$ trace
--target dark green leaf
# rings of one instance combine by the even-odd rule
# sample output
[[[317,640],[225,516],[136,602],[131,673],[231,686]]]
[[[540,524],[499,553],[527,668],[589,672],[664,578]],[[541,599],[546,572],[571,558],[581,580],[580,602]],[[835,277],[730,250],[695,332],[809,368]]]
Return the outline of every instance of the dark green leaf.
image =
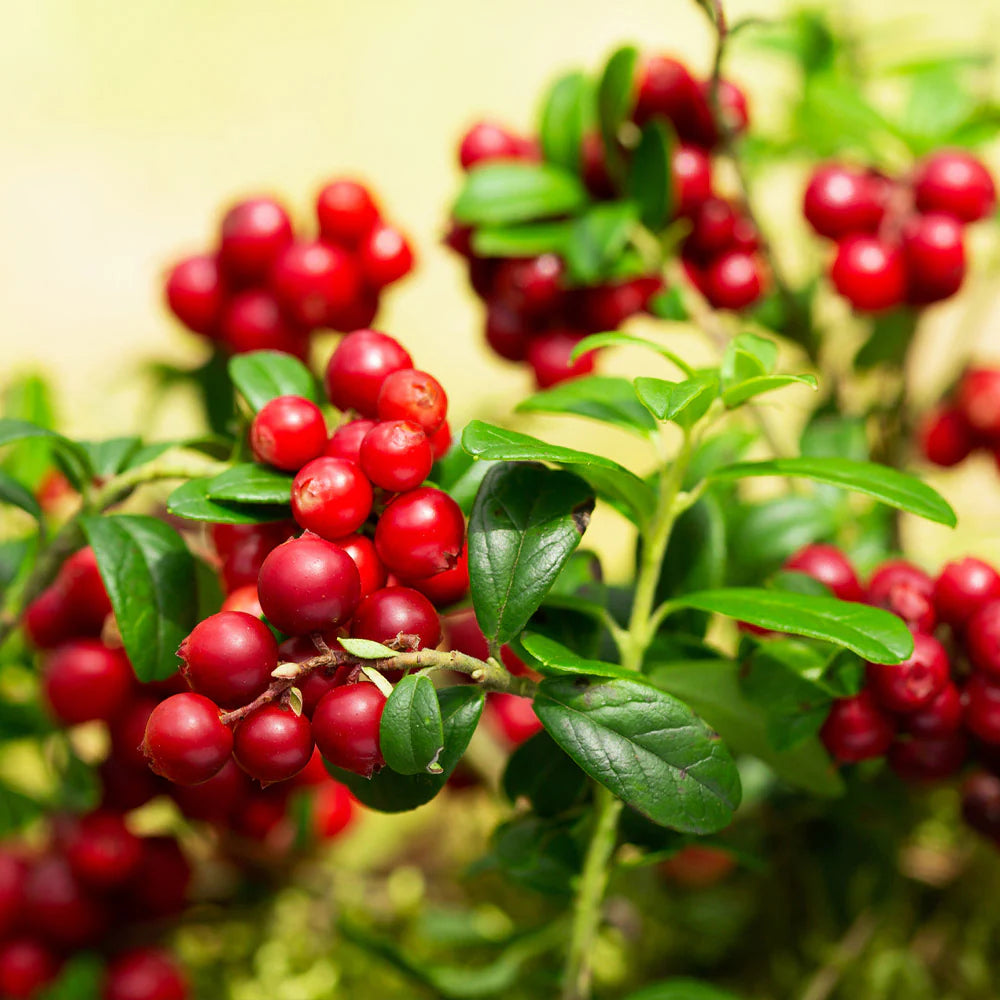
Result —
[[[253,463],[246,463],[234,466],[209,480],[206,486],[206,495],[209,500],[228,503],[276,506],[290,504],[292,477],[286,473]]]
[[[656,424],[645,407],[640,403],[630,381],[624,378],[609,376],[587,376],[559,384],[525,399],[515,409],[520,412],[566,413],[590,418],[617,426],[644,437],[656,429]]]
[[[494,162],[481,165],[467,174],[463,187],[453,207],[454,218],[460,223],[474,225],[497,225],[531,221],[574,212],[588,202],[588,195],[580,180],[573,174],[550,164],[519,162]]]
[[[449,494],[458,504],[467,516],[471,512],[480,484],[495,463],[475,459],[460,446],[456,445],[441,459],[433,467],[429,478],[435,485]]]
[[[128,466],[131,459],[141,446],[141,439],[137,436],[123,436],[95,442],[82,441],[78,444],[87,453],[94,475],[100,478],[108,478],[115,475]]]
[[[68,473],[77,486],[91,480],[93,473],[87,453],[80,445],[42,426],[23,420],[3,417],[0,421],[0,447],[27,440],[40,440],[51,446],[66,462]]]
[[[191,520],[231,524],[246,524],[271,522],[285,519],[290,516],[289,506],[225,503],[209,499],[208,491],[213,478],[190,480],[170,493],[167,503],[167,511],[175,516]]]
[[[727,826],[741,797],[737,769],[725,745],[682,702],[640,681],[618,679],[587,682],[571,678],[549,678],[540,683],[535,699],[535,711],[552,737],[587,773],[628,804],[660,825],[688,832],[709,833]]]
[[[196,577],[194,560],[180,536],[165,523],[151,516],[124,515],[92,516],[83,519],[83,528],[95,553],[99,569],[112,604],[125,649],[140,680],[146,681],[166,678],[177,670],[176,650],[195,624],[197,605]]]
[[[618,131],[631,112],[634,100],[635,86],[634,81],[638,52],[634,46],[625,46],[615,51],[606,62],[597,90],[598,121],[604,145],[606,160],[613,177],[622,177],[623,165],[619,146]]]
[[[483,481],[469,523],[468,548],[472,599],[483,634],[501,644],[520,633],[556,579],[563,564],[579,544],[593,508],[593,498],[587,483],[573,474],[534,464],[514,463],[495,466]]]
[[[478,257],[533,257],[548,253],[564,254],[573,228],[572,220],[527,223],[508,226],[479,227],[472,233],[472,249]]]
[[[672,421],[685,428],[690,428],[705,415],[719,391],[718,377],[712,375],[702,375],[679,382],[672,382],[656,378],[640,377],[634,380],[635,390],[639,398],[658,420]]]
[[[735,995],[698,980],[683,978],[677,978],[647,987],[629,995],[625,1000],[739,1000]]]
[[[25,577],[32,567],[39,537],[37,531],[25,537],[0,540],[0,593],[17,579]]]
[[[444,746],[444,735],[440,708],[434,687],[429,678],[418,674],[407,674],[396,684],[386,702],[380,724],[379,747],[388,767],[399,774],[412,775],[427,773],[438,774],[442,768],[436,761]]]
[[[17,507],[24,511],[39,521],[42,516],[41,507],[32,493],[22,483],[18,482],[15,478],[0,470],[0,504],[5,504]]]
[[[235,409],[235,397],[227,366],[228,354],[216,349],[204,364],[190,372],[180,373],[184,380],[191,379],[198,391],[210,430],[216,434],[231,435],[233,428]]]
[[[101,995],[104,978],[105,962],[100,956],[90,952],[77,952],[62,966],[57,979],[37,996],[37,1000],[90,1000]]]
[[[521,797],[528,798],[534,812],[542,818],[552,817],[564,812],[579,802],[586,793],[587,784],[585,775],[545,731],[541,731],[519,746],[510,757],[502,781],[504,793],[513,804]]]
[[[253,411],[257,412],[272,399],[283,396],[300,396],[319,403],[320,396],[315,378],[307,367],[298,359],[284,352],[262,350],[233,356],[228,363],[228,371],[234,385]]]
[[[570,280],[582,284],[593,284],[611,275],[613,266],[622,254],[638,216],[636,205],[630,201],[601,203],[589,209],[575,219],[565,249],[565,257]]]
[[[584,73],[577,71],[561,76],[549,89],[543,106],[539,131],[539,137],[545,160],[576,173],[579,169],[581,142],[591,114],[592,98],[592,87]]]
[[[915,334],[918,314],[917,310],[900,308],[875,317],[870,335],[855,355],[854,366],[860,371],[866,371],[880,364],[901,366]]]
[[[564,645],[545,635],[526,633],[522,638],[521,643],[526,652],[537,661],[535,665],[538,672],[552,676],[581,675],[624,679],[631,680],[635,678],[635,672],[617,664],[581,657]]]
[[[516,817],[498,827],[491,837],[491,852],[474,867],[473,872],[495,869],[516,884],[544,894],[569,895],[583,862],[583,850],[580,839],[566,822],[556,819],[548,819],[528,814]]]
[[[806,374],[804,375],[781,375],[757,376],[731,386],[725,389],[722,395],[723,401],[727,408],[734,408],[759,395],[794,384],[801,384],[806,385],[815,390],[818,386],[816,376]]]
[[[663,121],[656,119],[644,125],[639,143],[632,156],[628,171],[627,190],[631,198],[639,205],[641,220],[649,230],[658,231],[664,227],[673,213],[674,200],[672,170],[672,157],[673,137]]]
[[[20,791],[0,782],[0,836],[6,838],[22,829],[41,815],[43,810],[42,803]]]
[[[4,742],[42,735],[53,731],[53,724],[49,717],[35,701],[18,702],[0,699],[0,742]]]
[[[941,144],[941,139],[955,130],[974,113],[977,101],[963,81],[960,66],[940,63],[914,75],[907,104],[899,121],[899,126],[911,148],[918,156]]]

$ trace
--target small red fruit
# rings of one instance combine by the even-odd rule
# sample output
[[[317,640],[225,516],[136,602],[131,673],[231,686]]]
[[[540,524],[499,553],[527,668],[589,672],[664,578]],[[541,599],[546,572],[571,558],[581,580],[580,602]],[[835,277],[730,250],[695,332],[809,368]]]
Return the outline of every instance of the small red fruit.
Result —
[[[957,406],[968,425],[975,432],[991,440],[1000,440],[1000,369],[972,368],[964,373],[958,389]]]
[[[317,195],[316,210],[321,238],[345,247],[354,248],[379,220],[379,210],[370,192],[364,185],[350,179],[339,179],[326,184]]]
[[[53,584],[41,592],[28,606],[22,619],[22,624],[28,640],[35,649],[49,650],[53,649],[65,642],[79,636],[79,631],[70,606],[61,591]]]
[[[430,487],[422,487],[399,496],[386,508],[376,527],[375,544],[379,557],[388,569],[408,579],[430,576],[454,566],[464,546],[465,536],[465,519],[457,503],[443,491]]]
[[[59,969],[59,958],[37,937],[17,936],[0,943],[0,995],[8,1000],[32,1000],[40,995],[47,985],[55,979]]]
[[[412,367],[412,359],[399,343],[385,334],[372,330],[365,329],[353,332],[344,337],[330,358],[325,374],[325,385],[328,396],[333,405],[343,411],[354,409],[364,416],[374,418],[377,414],[377,400],[381,387],[387,376],[396,371]]]
[[[360,464],[360,452],[361,444],[367,434],[376,424],[375,420],[357,419],[348,422],[340,426],[329,439],[323,454],[330,457],[340,458]]]
[[[99,635],[107,616],[112,613],[112,607],[99,570],[95,554],[91,546],[79,550],[67,559],[60,569],[54,585],[61,592],[66,606],[81,634]]]
[[[716,308],[737,311],[745,309],[758,300],[764,288],[764,279],[760,260],[754,255],[741,250],[729,250],[713,260],[705,272],[705,294],[710,304]]]
[[[917,783],[926,783],[943,780],[956,774],[964,764],[968,751],[968,742],[963,733],[956,733],[944,738],[932,739],[914,738],[895,742],[889,750],[889,763],[894,772],[905,781]]]
[[[171,955],[163,949],[150,947],[135,948],[120,955],[110,962],[105,973],[102,1000],[188,1000],[189,994],[185,976]]]
[[[965,782],[962,789],[962,803],[961,807],[963,818],[968,825],[977,832],[995,841],[1000,842],[1000,777],[984,772],[971,775]]]
[[[462,168],[467,170],[479,163],[498,160],[523,158],[523,145],[521,139],[501,125],[488,121],[480,121],[472,126],[465,134],[460,144],[459,158]]]
[[[402,649],[436,648],[441,639],[441,625],[435,608],[424,595],[410,588],[395,586],[381,589],[367,597],[359,604],[351,625],[351,637],[367,639]],[[410,637],[411,642],[400,642],[403,636]]]
[[[359,251],[359,263],[364,278],[368,285],[375,289],[381,289],[399,280],[413,268],[413,252],[404,234],[395,227],[382,223],[377,223],[363,239]]]
[[[822,583],[828,587],[834,596],[842,600],[859,602],[864,600],[864,594],[857,576],[850,563],[841,551],[834,546],[823,544],[813,544],[805,547],[789,558],[784,565],[785,569],[803,573]]]
[[[256,461],[289,471],[296,471],[312,460],[322,455],[327,444],[327,429],[322,413],[317,405],[304,397],[286,395],[268,401],[253,418],[250,430],[250,443]]]
[[[169,794],[185,817],[191,820],[214,823],[222,823],[228,820],[246,800],[252,787],[247,776],[230,757],[216,774],[207,780],[196,785],[172,785],[169,789]]]
[[[174,315],[191,331],[209,337],[216,336],[218,323],[225,299],[225,292],[217,260],[213,255],[197,255],[182,260],[173,267],[167,278],[165,287],[167,302]]]
[[[955,684],[949,681],[933,700],[927,705],[910,714],[903,720],[906,730],[916,736],[926,738],[943,738],[959,730],[963,720],[963,709],[960,692]]]
[[[135,683],[135,677],[124,651],[109,648],[96,639],[77,639],[61,645],[47,656],[42,667],[42,684],[46,699],[55,717],[65,726],[95,720],[110,721],[127,702]]]
[[[293,236],[291,221],[285,209],[274,199],[261,197],[240,202],[227,211],[221,223],[219,258],[220,265],[228,276],[240,283],[257,283],[265,279],[272,264],[282,250],[292,242]]]
[[[895,734],[892,721],[878,706],[870,692],[863,690],[857,695],[835,701],[820,733],[821,739],[832,757],[839,761],[851,763],[882,756],[887,752]]]
[[[313,751],[313,739],[309,719],[304,715],[297,715],[290,709],[273,704],[262,707],[240,722],[234,733],[234,758],[245,772],[263,784],[287,780],[303,769],[309,761]]]
[[[950,676],[950,664],[944,647],[932,637],[918,633],[914,635],[914,652],[910,657],[898,664],[867,664],[867,677],[870,688],[881,705],[892,712],[909,713],[929,705],[948,683]]]
[[[507,259],[501,263],[496,276],[495,295],[520,314],[527,316],[538,316],[551,312],[561,301],[564,266],[560,257],[551,252],[536,257]]]
[[[906,289],[906,272],[903,256],[899,249],[875,236],[853,235],[840,242],[830,273],[835,289],[857,310],[871,312],[882,311],[902,304]]]
[[[2,849],[0,853],[0,938],[5,938],[16,928],[23,913],[25,884],[27,873],[27,864],[9,849]]]
[[[489,696],[487,718],[495,731],[513,745],[520,745],[543,728],[533,709],[531,699],[511,694],[495,693]]]
[[[988,170],[977,158],[962,150],[943,150],[930,155],[917,167],[913,183],[916,206],[922,212],[939,212],[949,214],[963,222],[974,222],[986,217],[993,209],[996,199],[994,182]]]
[[[379,729],[386,698],[373,683],[357,683],[334,688],[325,695],[316,707],[312,719],[313,733],[317,746],[325,759],[334,766],[368,777],[385,764],[379,746]]]
[[[74,874],[87,885],[103,890],[119,885],[130,877],[141,861],[142,843],[127,827],[121,815],[106,811],[98,811],[79,818],[71,826],[64,843],[65,855]]]
[[[231,730],[220,720],[218,706],[207,698],[196,693],[184,693],[171,696],[159,704],[151,714],[147,724],[143,747],[149,765],[154,772],[179,785],[194,785],[208,780],[219,772],[231,755],[233,742]]]
[[[524,317],[502,300],[492,299],[487,304],[485,328],[486,342],[497,355],[506,360],[517,362],[525,360],[532,331]]]
[[[637,97],[633,115],[635,122],[641,126],[654,117],[663,117],[676,124],[687,116],[691,105],[697,96],[697,84],[687,68],[677,60],[663,55],[655,55],[645,58],[638,75]]]
[[[973,434],[962,412],[952,406],[943,406],[929,412],[922,422],[918,433],[921,451],[926,459],[934,464],[944,467],[952,467],[961,463],[971,454],[975,444]]]
[[[927,304],[949,298],[960,289],[966,272],[966,259],[963,226],[951,216],[939,213],[911,217],[903,228],[902,247],[906,266],[908,286],[907,300],[915,304]]]
[[[419,426],[407,420],[388,420],[375,425],[365,438],[361,448],[360,459],[361,468],[374,485],[393,492],[403,492],[417,487],[428,477],[434,460],[430,443],[426,434]]]
[[[835,240],[858,233],[875,233],[884,215],[885,209],[881,196],[881,186],[869,175],[834,163],[819,168],[814,172],[804,193],[803,208],[805,217],[817,234]]]
[[[50,855],[37,861],[29,872],[25,885],[24,921],[32,930],[57,947],[71,949],[87,947],[99,941],[107,929],[108,914],[97,898],[89,893],[75,876],[65,858]]]
[[[322,839],[333,839],[345,831],[351,824],[354,819],[356,810],[356,800],[345,786],[331,779],[323,783],[317,790],[313,798],[312,824],[315,835]]]
[[[253,583],[235,589],[228,594],[224,600],[220,610],[242,612],[256,618],[263,618],[263,611],[260,605],[256,587]]]
[[[993,745],[1000,745],[1000,684],[991,677],[981,673],[973,673],[965,687],[966,708],[965,717],[966,728],[985,743]]]
[[[965,649],[974,667],[1000,680],[1000,600],[995,600],[981,606],[967,621],[965,632]]]
[[[962,627],[981,606],[1000,598],[1000,575],[990,566],[981,560],[971,557],[967,557],[961,560],[950,562],[942,569],[935,583],[934,596],[935,606],[940,619],[956,628]]]
[[[675,148],[672,159],[672,171],[675,196],[675,209],[677,216],[691,216],[700,205],[712,196],[712,172],[711,161],[707,153],[699,147],[680,145]]]
[[[440,383],[427,373],[410,368],[396,371],[386,377],[377,396],[377,414],[380,421],[405,420],[417,425],[428,435],[433,434],[444,422],[447,412],[447,397]]]
[[[257,288],[251,288],[234,295],[224,307],[220,321],[220,341],[233,355],[261,350],[280,351],[304,360],[308,352],[308,328],[292,324],[282,313],[277,300],[268,290]]]
[[[270,273],[270,285],[283,310],[292,321],[304,327],[313,328],[325,325],[331,312],[347,307],[361,292],[361,278],[353,258],[343,249],[322,242],[295,242],[284,249],[275,261]]]
[[[372,486],[358,465],[345,459],[323,457],[314,459],[300,469],[293,481],[291,489],[291,504],[294,517],[302,527],[328,540],[334,540],[355,532],[365,523],[372,508],[373,498]]]
[[[571,356],[577,345],[583,338],[582,334],[569,330],[556,329],[532,337],[527,346],[527,360],[533,371],[536,384],[541,389],[548,388],[559,383],[589,374],[595,369],[596,351],[588,351],[571,361]]]
[[[468,594],[470,585],[468,562],[468,551],[466,546],[460,555],[458,560],[452,568],[428,577],[412,580],[406,580],[406,585],[418,591],[426,597],[438,608],[447,607],[458,602]]]
[[[337,540],[336,544],[348,554],[354,562],[359,574],[361,586],[360,592],[362,599],[385,585],[387,572],[377,554],[374,542],[364,535],[351,535]]]
[[[866,601],[873,605],[891,611],[905,621],[914,631],[932,634],[937,622],[937,617],[933,602],[934,582],[926,573],[904,560],[896,560],[882,564],[873,575],[868,585]]]

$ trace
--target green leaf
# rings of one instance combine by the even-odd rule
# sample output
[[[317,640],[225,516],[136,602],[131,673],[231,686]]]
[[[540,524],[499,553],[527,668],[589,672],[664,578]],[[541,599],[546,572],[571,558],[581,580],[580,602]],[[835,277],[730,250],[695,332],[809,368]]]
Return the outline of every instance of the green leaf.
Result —
[[[100,572],[110,598],[124,646],[137,676],[142,681],[164,679],[177,670],[176,650],[195,624],[197,605],[196,573],[194,560],[180,536],[164,522],[149,516],[119,514],[108,516],[91,516],[83,519],[82,526],[95,553]]]
[[[37,520],[42,520],[42,511],[40,505],[32,493],[25,486],[12,476],[0,470],[0,504],[5,504],[17,507],[24,511]]]
[[[453,207],[453,216],[460,223],[472,225],[492,225],[525,222],[574,212],[588,203],[588,195],[580,180],[575,175],[550,164],[519,162],[490,162],[476,167],[466,175],[463,187]]]
[[[783,375],[757,376],[731,386],[723,391],[722,395],[723,401],[727,408],[734,408],[759,395],[794,384],[804,384],[815,390],[819,387],[816,377],[809,374],[802,375]]]
[[[574,359],[589,351],[610,346],[631,346],[645,348],[667,359],[687,375],[692,376],[696,373],[679,355],[669,349],[653,341],[631,335],[618,332],[603,332],[587,336],[576,345],[571,355]]]
[[[670,603],[677,608],[693,608],[722,615],[773,630],[822,639],[852,650],[867,660],[879,663],[897,663],[911,656],[913,648],[913,636],[900,618],[881,609],[835,599],[756,588],[725,588],[677,596]]]
[[[673,322],[685,322],[690,319],[690,313],[684,302],[682,290],[677,286],[672,286],[654,295],[649,304],[649,311],[654,315],[662,319]]]
[[[721,660],[696,660],[650,664],[646,669],[650,681],[688,704],[718,732],[734,752],[752,755],[765,763],[780,777],[791,785],[821,796],[835,796],[843,793],[843,784],[832,764],[828,754],[818,740],[807,741],[790,750],[777,750],[770,741],[765,717],[758,707],[747,699],[740,689],[740,666],[734,662]]]
[[[517,816],[496,828],[491,838],[489,854],[475,865],[473,873],[495,869],[501,873],[504,879],[537,892],[552,895],[571,895],[575,881],[582,867],[584,853],[579,834],[565,819],[540,817],[529,814]]]
[[[564,645],[547,636],[533,633],[526,633],[521,639],[521,646],[538,662],[533,665],[538,672],[551,676],[595,676],[631,680],[635,678],[635,672],[617,664],[581,657]]]
[[[572,414],[614,425],[646,438],[656,428],[656,424],[645,407],[638,400],[631,382],[625,378],[595,375],[564,382],[529,397],[517,405],[516,411]]]
[[[724,743],[680,701],[640,681],[619,679],[585,682],[578,678],[548,678],[540,684],[534,701],[535,711],[550,735],[584,771],[622,800],[658,824],[687,832],[710,833],[728,826],[741,795],[737,768]]]
[[[625,1000],[738,1000],[735,994],[722,990],[702,981],[685,978],[675,978],[642,989],[629,995]]]
[[[410,775],[401,775],[390,769],[383,769],[370,779],[327,765],[331,774],[348,787],[363,804],[378,811],[394,813],[412,810],[432,800],[443,787],[467,748],[483,710],[484,696],[480,689],[470,684],[437,690],[443,727],[444,749],[437,761],[443,770],[438,774],[425,773]]]
[[[231,434],[235,413],[235,396],[227,365],[228,355],[217,348],[203,365],[189,372],[179,372],[182,381],[192,380],[198,391],[209,427],[213,433],[227,435]]]
[[[449,494],[458,504],[467,517],[471,512],[480,484],[495,463],[475,459],[460,446],[455,446],[441,459],[432,468],[429,478],[436,486]]]
[[[559,78],[549,89],[543,106],[539,130],[539,137],[544,157],[548,161],[567,170],[579,172],[581,142],[588,123],[592,101],[592,87],[584,73],[575,70]]]
[[[375,660],[393,657],[397,655],[396,651],[378,642],[366,639],[342,637],[338,639],[340,644],[348,653],[360,659],[368,659]]]
[[[869,496],[889,506],[915,514],[932,521],[954,527],[956,523],[956,515],[950,505],[932,488],[913,476],[879,464],[848,459],[803,456],[795,458],[782,458],[753,462],[742,462],[715,470],[711,475],[712,480],[721,481],[760,476],[788,476],[805,478],[833,485]]]
[[[117,474],[123,469],[129,466],[130,461],[142,445],[139,436],[123,436],[95,442],[80,441],[79,445],[86,452],[94,475],[100,478],[108,478]]]
[[[290,503],[293,477],[285,473],[252,462],[237,465],[210,479],[206,485],[206,495],[209,500],[241,504],[257,504],[267,506],[285,505]]]
[[[533,257],[548,253],[564,255],[573,227],[573,220],[538,222],[507,226],[480,227],[473,232],[471,245],[475,255],[482,257]]]
[[[317,403],[321,400],[316,380],[310,370],[298,359],[284,352],[268,350],[263,350],[235,355],[228,360],[228,370],[234,386],[255,413],[271,400],[283,396],[300,396]]]
[[[632,155],[628,170],[627,191],[639,206],[641,220],[647,228],[656,232],[664,227],[673,213],[674,201],[672,170],[672,151],[674,139],[663,120],[655,119],[643,127],[639,143]]]
[[[519,634],[542,601],[571,553],[576,549],[589,522],[594,502],[588,483],[573,474],[535,464],[513,463],[493,467],[481,486],[469,521],[468,544],[471,591],[477,619],[486,637],[502,644]]]
[[[191,480],[176,488],[167,499],[167,510],[172,515],[191,520],[230,524],[247,524],[271,522],[286,519],[291,515],[289,505],[231,504],[209,499],[208,492],[214,477]]]
[[[777,346],[774,341],[754,334],[745,333],[736,337],[727,345],[721,368],[721,379],[724,388],[730,388],[748,380],[772,374],[777,361]]]
[[[35,374],[26,374],[7,383],[3,390],[1,412],[5,418],[14,418],[50,429],[55,426],[55,416],[51,388],[43,376]],[[0,466],[9,474],[32,489],[39,485],[52,466],[52,448],[43,438],[25,441],[9,449],[4,455]]]
[[[640,377],[634,380],[635,391],[642,402],[657,419],[674,422],[684,428],[690,428],[705,415],[719,391],[719,381],[715,375],[700,375],[680,382],[672,382],[656,378]]]
[[[589,209],[575,219],[564,252],[570,280],[581,284],[592,284],[610,276],[614,265],[623,253],[638,217],[637,206],[630,201],[601,203]]]
[[[425,773],[439,774],[442,768],[436,761],[444,746],[444,735],[440,708],[433,684],[427,676],[409,673],[397,683],[385,704],[380,724],[379,746],[388,767],[399,774],[410,775]]]
[[[882,363],[897,366],[902,365],[916,332],[917,323],[919,312],[914,309],[899,308],[875,317],[873,321],[871,333],[855,355],[854,366],[860,371],[867,371]]]
[[[624,46],[612,53],[605,65],[597,89],[597,103],[599,127],[604,144],[606,160],[613,177],[621,177],[624,169],[619,148],[618,131],[631,112],[634,100],[634,81],[638,52],[634,46]]]
[[[462,436],[463,447],[472,455],[481,459],[501,461],[537,461],[548,462],[569,468],[590,483],[599,496],[631,509],[637,520],[644,521],[651,515],[655,502],[655,496],[651,488],[640,478],[611,459],[547,443],[533,437],[474,420],[465,429]]]
[[[0,782],[0,836],[7,837],[17,832],[39,817],[43,811],[43,804],[19,790]]]
[[[587,787],[585,775],[566,753],[559,747],[545,731],[540,731],[514,750],[503,773],[502,785],[504,793],[513,804],[522,796],[528,799],[534,812],[542,818],[553,817],[569,809],[584,797]]]
[[[101,994],[105,973],[105,961],[99,956],[90,952],[77,952],[61,967],[58,977],[37,996],[37,1000],[91,1000]]]
[[[87,483],[94,476],[86,450],[76,443],[53,431],[28,421],[4,417],[0,422],[0,447],[27,440],[40,440],[50,445],[67,463],[67,472],[77,486]]]
[[[925,67],[923,71],[914,75],[907,103],[899,122],[899,127],[905,136],[911,149],[918,155],[925,153],[962,124],[975,112],[977,101],[963,82],[960,65],[939,63],[938,65]]]

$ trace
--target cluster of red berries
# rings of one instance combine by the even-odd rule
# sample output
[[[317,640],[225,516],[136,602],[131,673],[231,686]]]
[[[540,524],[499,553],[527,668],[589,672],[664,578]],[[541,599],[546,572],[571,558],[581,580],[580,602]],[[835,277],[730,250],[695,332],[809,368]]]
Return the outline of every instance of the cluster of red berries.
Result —
[[[486,341],[497,355],[511,361],[528,363],[540,388],[591,372],[596,361],[593,352],[569,360],[577,342],[590,333],[615,330],[630,317],[647,309],[653,296],[664,287],[659,275],[645,274],[590,286],[574,286],[568,281],[565,262],[557,252],[526,258],[481,257],[474,252],[472,228],[454,225],[446,238],[448,245],[467,260],[471,286],[486,305]],[[712,151],[721,138],[710,104],[710,81],[697,81],[683,64],[664,55],[645,58],[636,79],[632,121],[639,127],[656,118],[669,123],[680,140],[672,153],[674,216],[690,226],[680,252],[689,278],[715,308],[745,310],[761,296],[765,282],[757,231],[731,202],[713,192]],[[479,121],[462,138],[458,157],[464,171],[495,161],[539,161],[542,155],[538,141],[518,135],[496,122]],[[580,159],[581,179],[595,201],[613,199],[622,196],[608,170],[601,135],[594,130],[583,137]],[[717,93],[726,129],[741,131],[747,126],[747,104],[741,89],[722,79]]]
[[[431,375],[413,368],[410,356],[394,338],[366,328],[347,335],[332,354],[324,378],[329,401],[348,417],[330,436],[320,408],[304,397],[282,396],[263,406],[250,425],[250,444],[257,460],[296,474],[290,491],[294,522],[243,526],[215,525],[212,534],[228,596],[223,610],[199,623],[178,650],[189,691],[168,698],[153,709],[145,724],[143,748],[152,770],[198,797],[229,773],[245,773],[266,787],[298,776],[319,754],[333,765],[368,776],[383,764],[378,735],[385,694],[362,677],[357,662],[345,662],[337,640],[347,636],[375,641],[399,651],[437,647],[442,633],[436,605],[453,604],[468,592],[464,515],[454,500],[441,490],[423,485],[433,462],[448,446],[446,393]],[[301,705],[294,704],[291,684],[273,681],[277,667],[319,659],[295,676]],[[270,627],[287,637],[278,643]]]
[[[941,150],[920,161],[908,177],[892,179],[873,170],[864,171],[837,164],[824,165],[814,172],[804,193],[804,216],[817,234],[837,242],[837,248],[828,274],[835,288],[859,312],[878,312],[902,305],[923,306],[949,298],[961,288],[967,266],[963,227],[986,217],[993,210],[997,196],[991,174],[979,160],[962,150]]]
[[[934,464],[945,467],[951,467],[961,463],[976,450],[988,451],[1000,463],[1000,369],[973,368],[964,372],[952,397],[926,415],[919,432],[920,447],[925,458]]]
[[[233,205],[223,217],[214,251],[189,257],[177,262],[166,277],[165,292],[169,308],[188,329],[213,341],[229,354],[268,349],[306,357],[312,332],[322,327],[345,332],[370,325],[377,313],[381,291],[407,274],[413,266],[413,253],[403,232],[386,222],[369,189],[355,181],[340,178],[325,185],[316,199],[317,237],[296,236],[289,214],[281,203],[269,197],[250,198]]]
[[[983,561],[969,557],[946,564],[935,579],[905,560],[892,560],[877,568],[865,588],[844,554],[830,545],[811,545],[788,560],[786,568],[804,573],[825,584],[837,598],[879,606],[899,616],[914,633],[914,653],[900,664],[867,664],[864,687],[856,695],[834,701],[820,734],[833,759],[847,764],[887,756],[890,768],[905,781],[921,783],[946,779],[975,764],[986,770],[973,776],[968,787],[981,789],[995,782],[998,791],[991,825],[983,821],[972,804],[963,808],[973,827],[1000,843],[1000,710],[1000,573]]]

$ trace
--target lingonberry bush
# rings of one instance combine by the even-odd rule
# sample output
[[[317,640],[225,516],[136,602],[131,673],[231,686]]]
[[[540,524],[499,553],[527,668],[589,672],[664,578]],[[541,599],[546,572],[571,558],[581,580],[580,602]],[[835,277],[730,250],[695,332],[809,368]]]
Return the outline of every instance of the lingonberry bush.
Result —
[[[698,78],[678,56],[619,48],[596,74],[567,72],[546,92],[535,137],[482,120],[461,139],[462,180],[446,241],[467,259],[492,349],[530,366],[539,389],[515,410],[599,422],[635,440],[639,461],[549,442],[514,428],[509,414],[471,421],[452,439],[447,390],[405,339],[372,329],[380,290],[410,269],[411,252],[362,185],[338,180],[318,195],[318,239],[296,242],[287,212],[270,198],[240,202],[225,215],[215,252],[177,264],[165,283],[170,309],[212,345],[198,376],[210,435],[188,440],[76,440],[55,429],[40,380],[12,383],[0,427],[0,497],[11,510],[2,555],[0,721],[22,771],[0,777],[0,996],[184,1000],[193,976],[202,995],[238,996],[258,933],[319,951],[294,996],[328,996],[336,975],[323,955],[352,949],[370,962],[347,986],[377,996],[387,969],[437,996],[704,998],[799,995],[891,996],[987,995],[991,981],[966,946],[954,964],[888,936],[889,962],[859,963],[879,924],[929,907],[931,889],[957,877],[911,852],[907,892],[887,893],[899,849],[921,822],[960,837],[958,820],[1000,845],[1000,572],[972,555],[935,568],[902,548],[902,514],[954,527],[949,502],[906,467],[916,455],[947,466],[1000,441],[1000,380],[990,368],[960,355],[942,409],[924,416],[910,396],[906,364],[921,317],[976,276],[967,242],[989,238],[995,193],[990,171],[967,147],[994,135],[998,113],[972,89],[973,64],[954,58],[861,73],[851,45],[817,14],[729,25],[719,3],[709,4],[716,45],[709,73]],[[367,813],[406,813],[440,798],[461,835],[459,858],[479,857],[460,881],[444,833],[427,863],[450,906],[414,916],[401,881],[378,884],[340,863],[334,882],[318,875],[322,846]],[[799,77],[785,135],[755,132],[744,90],[721,73],[732,43],[790,54]],[[756,205],[756,182],[778,159],[801,158],[804,182],[786,197],[813,233],[809,273],[781,258]],[[633,573],[613,580],[583,541],[595,510],[623,520],[634,540]],[[788,450],[763,407],[773,396],[812,410]],[[641,376],[595,375],[596,354],[626,345],[643,361]],[[701,330],[715,358],[691,363],[670,337],[678,323]],[[846,933],[835,959],[817,970],[812,926]],[[909,96],[887,111],[867,99],[887,77]],[[298,891],[325,916],[297,920],[282,899]],[[641,311],[655,318],[633,333],[618,328]],[[345,333],[332,344],[308,341],[318,328]]]

